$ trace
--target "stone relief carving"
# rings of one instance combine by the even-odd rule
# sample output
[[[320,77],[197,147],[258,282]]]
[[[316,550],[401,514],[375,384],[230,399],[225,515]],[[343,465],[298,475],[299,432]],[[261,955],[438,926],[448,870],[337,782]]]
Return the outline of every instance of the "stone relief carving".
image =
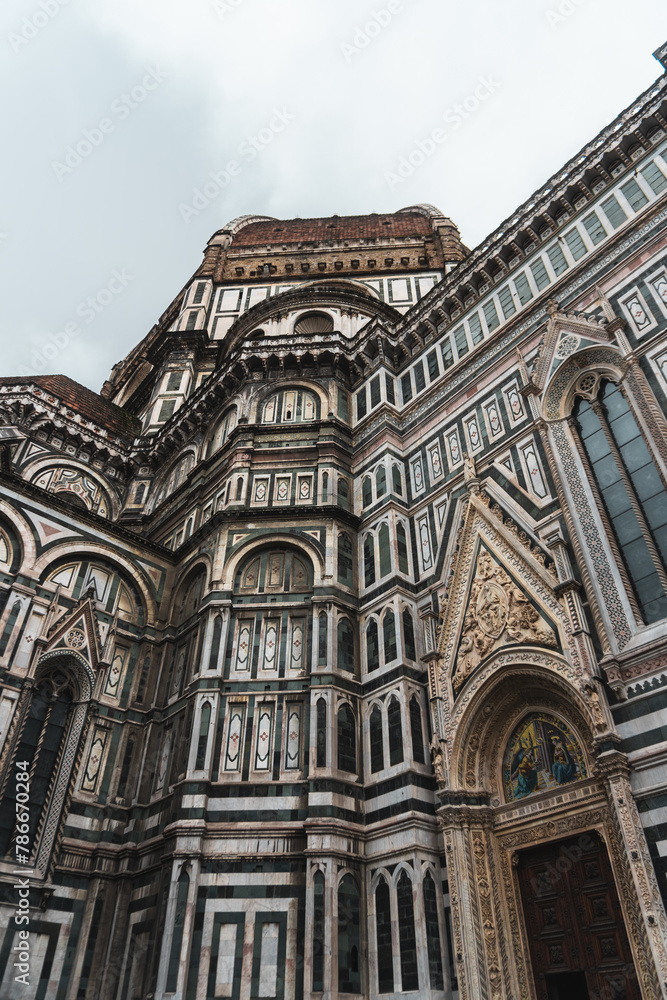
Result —
[[[453,685],[456,693],[483,659],[497,647],[510,643],[528,643],[556,648],[557,644],[555,633],[505,571],[493,558],[487,550],[482,549],[478,555],[475,578],[472,585],[453,677]]]

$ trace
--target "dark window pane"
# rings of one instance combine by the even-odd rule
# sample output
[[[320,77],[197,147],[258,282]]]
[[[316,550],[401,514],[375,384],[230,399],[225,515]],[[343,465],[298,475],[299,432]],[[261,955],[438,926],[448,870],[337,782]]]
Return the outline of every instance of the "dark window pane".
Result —
[[[317,701],[316,718],[316,763],[318,767],[326,767],[326,761],[327,725],[326,723],[327,709],[325,700],[321,698]]]
[[[380,578],[388,575],[391,571],[391,558],[389,532],[389,526],[384,522],[380,527],[378,534],[379,564],[380,564]]]
[[[373,671],[379,667],[379,648],[378,627],[375,619],[371,619],[367,625],[366,634],[367,658],[367,667],[368,671]]]
[[[367,535],[364,541],[364,574],[365,586],[368,587],[375,583],[374,543],[372,535]]]
[[[358,890],[351,876],[347,874],[341,882],[338,891],[338,992],[343,993],[361,994],[359,914],[360,910]]]
[[[354,633],[350,622],[346,619],[341,619],[338,624],[337,630],[338,660],[338,668],[350,672],[354,672]]]
[[[338,538],[338,565],[337,569],[338,581],[343,584],[350,587],[353,585],[353,571],[352,548],[352,542],[350,536],[346,533],[341,533]]]
[[[398,565],[400,573],[408,574],[409,570],[407,542],[405,527],[399,521],[396,528],[397,544]]]
[[[401,716],[401,711],[399,703],[396,698],[391,698],[387,709],[388,731],[389,744],[390,766],[403,762],[404,758],[403,749],[403,740]]]
[[[407,874],[403,871],[400,876],[397,888],[397,899],[402,986],[403,992],[419,989],[418,969],[417,963],[412,884]]]
[[[371,713],[370,720],[370,744],[371,772],[375,773],[382,770],[384,766],[383,736],[382,725],[382,716],[379,708],[375,707]]]
[[[378,883],[375,895],[378,975],[378,993],[394,993],[393,961],[390,898],[389,889],[385,880],[381,878]]]
[[[314,876],[313,901],[313,947],[312,970],[312,988],[314,992],[321,992],[324,988],[324,954],[325,944],[324,940],[325,924],[325,916],[324,877],[321,872],[317,872]]]
[[[356,733],[355,718],[349,706],[345,705],[338,711],[337,722],[337,760],[339,769],[351,773],[356,773]]]
[[[424,765],[425,761],[421,709],[417,697],[413,696],[410,701],[409,708],[413,761]]]
[[[430,983],[432,990],[442,990],[444,986],[440,938],[439,918],[435,884],[429,872],[427,872],[423,884],[423,892]]]
[[[405,608],[402,614],[404,645],[404,650],[406,658],[416,661],[416,650],[412,615],[409,609]]]
[[[384,661],[386,663],[393,661],[397,655],[395,617],[393,611],[386,611],[383,617],[382,623],[383,627]]]

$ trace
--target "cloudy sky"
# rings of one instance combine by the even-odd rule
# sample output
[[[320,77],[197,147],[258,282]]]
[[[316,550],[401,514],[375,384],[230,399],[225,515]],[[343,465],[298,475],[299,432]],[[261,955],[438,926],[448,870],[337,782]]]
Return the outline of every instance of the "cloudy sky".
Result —
[[[0,10],[1,133],[4,141],[0,203],[0,375],[58,371],[98,390],[113,364],[142,338],[196,268],[209,235],[234,217],[248,213],[287,218],[393,211],[418,202],[432,202],[453,218],[468,246],[474,247],[555,171],[662,73],[651,53],[667,39],[667,4],[656,0],[410,0],[3,0]],[[424,163],[410,173],[408,157],[421,147]]]

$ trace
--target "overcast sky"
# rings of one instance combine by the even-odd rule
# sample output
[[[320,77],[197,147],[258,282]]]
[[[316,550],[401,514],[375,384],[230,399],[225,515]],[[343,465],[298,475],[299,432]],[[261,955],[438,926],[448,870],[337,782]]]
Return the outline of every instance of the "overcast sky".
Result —
[[[1,375],[59,371],[98,391],[112,366],[143,337],[199,264],[208,236],[236,216],[248,213],[284,218],[391,212],[415,203],[432,202],[455,221],[467,246],[474,247],[554,172],[663,72],[651,54],[667,37],[667,4],[660,0],[467,0],[92,0],[3,0],[0,10],[0,83],[3,95],[0,218]],[[420,147],[424,162],[407,177],[410,154]]]

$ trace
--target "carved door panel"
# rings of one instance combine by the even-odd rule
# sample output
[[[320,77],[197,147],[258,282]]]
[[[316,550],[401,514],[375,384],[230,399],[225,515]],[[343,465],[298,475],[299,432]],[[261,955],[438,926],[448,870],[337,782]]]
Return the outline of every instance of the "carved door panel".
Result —
[[[598,836],[592,832],[576,838],[522,852],[519,857],[519,881],[526,929],[538,1000],[558,1000],[562,997],[596,1000],[599,996],[609,1000],[642,1000],[621,909],[606,848]]]

